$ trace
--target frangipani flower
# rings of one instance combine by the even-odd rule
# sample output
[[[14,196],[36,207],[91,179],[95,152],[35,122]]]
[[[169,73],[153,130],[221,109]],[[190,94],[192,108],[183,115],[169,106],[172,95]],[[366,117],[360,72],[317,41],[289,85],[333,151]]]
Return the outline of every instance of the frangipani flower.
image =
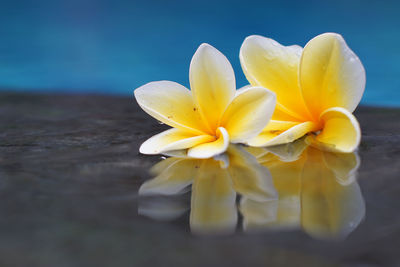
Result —
[[[207,44],[202,44],[193,56],[190,67],[190,81],[191,91],[183,86],[171,81],[161,81],[148,83],[134,91],[135,98],[142,109],[155,118],[173,128],[152,137],[142,144],[139,151],[144,154],[157,154],[175,150],[188,149],[187,156],[197,158],[208,158],[224,152],[230,143],[241,143],[257,136],[268,123],[275,107],[276,97],[274,93],[262,87],[251,87],[236,91],[235,78],[232,67],[226,57],[215,48]]]
[[[270,122],[257,137],[247,143],[253,146],[271,146],[290,142],[310,133],[308,141],[314,145],[327,150],[343,152],[353,152],[359,144],[361,136],[359,124],[352,113],[360,101],[365,87],[365,71],[359,59],[347,45],[341,35],[333,33],[326,33],[318,36],[309,41],[303,49],[299,46],[283,46],[271,39],[259,36],[251,36],[245,39],[240,51],[240,59],[243,70],[250,84],[254,86],[262,86],[271,90],[277,94],[277,104],[276,109]]]

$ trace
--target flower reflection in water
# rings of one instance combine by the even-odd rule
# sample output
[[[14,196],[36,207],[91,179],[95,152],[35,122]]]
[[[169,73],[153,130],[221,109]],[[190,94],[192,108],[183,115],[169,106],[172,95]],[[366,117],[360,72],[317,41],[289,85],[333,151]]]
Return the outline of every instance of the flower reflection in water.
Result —
[[[315,238],[322,239],[344,239],[357,227],[364,217],[365,213],[365,204],[358,184],[356,180],[357,170],[360,164],[360,159],[356,153],[338,153],[322,151],[307,145],[302,139],[291,144],[274,147],[268,149],[248,148],[257,158],[258,162],[269,169],[273,178],[273,183],[279,195],[279,199],[264,206],[259,205],[249,199],[242,198],[240,205],[244,219],[243,226],[246,231],[257,230],[280,230],[301,229]]]
[[[277,199],[277,193],[272,183],[272,179],[268,170],[257,162],[256,158],[239,146],[230,145],[225,154],[214,158],[206,159],[200,159],[173,157],[168,158],[155,165],[150,171],[157,176],[143,184],[139,191],[139,195],[174,195],[184,191],[191,184],[191,200],[190,225],[192,232],[201,233],[230,233],[235,230],[238,219],[236,203],[237,194],[250,199],[261,206],[266,202]],[[145,206],[139,205],[139,213],[155,217],[159,215],[156,211],[158,206],[160,212],[165,214],[165,204],[162,200],[159,205],[153,203],[148,210]],[[177,209],[173,208],[172,212]]]
[[[155,177],[142,185],[139,191],[142,200],[139,204],[139,213],[155,219],[175,219],[187,211],[182,194],[191,186],[190,215],[190,227],[192,232],[200,234],[225,234],[234,232],[238,222],[238,209],[243,217],[242,224],[245,232],[257,231],[302,229],[313,237],[321,239],[343,239],[359,225],[365,214],[365,204],[359,187],[356,180],[356,174],[360,161],[356,153],[339,153],[325,152],[308,146],[303,139],[290,144],[267,148],[256,148],[231,145],[225,154],[211,159],[197,159],[181,157],[177,154],[158,163],[150,171]],[[158,198],[159,195],[167,196],[182,195],[181,202],[173,202]],[[240,201],[236,202],[239,195]]]

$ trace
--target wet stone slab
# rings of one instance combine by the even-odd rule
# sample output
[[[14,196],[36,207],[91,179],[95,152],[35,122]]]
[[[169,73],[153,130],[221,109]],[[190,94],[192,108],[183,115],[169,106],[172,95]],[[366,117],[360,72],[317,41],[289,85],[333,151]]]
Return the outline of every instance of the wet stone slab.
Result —
[[[359,107],[355,113],[361,125],[363,137],[359,152],[361,161],[357,180],[365,206],[365,216],[344,240],[328,240],[316,238],[298,228],[282,231],[245,232],[241,226],[246,218],[239,214],[236,232],[230,235],[211,235],[201,236],[192,233],[189,223],[190,192],[161,199],[166,204],[180,200],[171,206],[182,210],[181,215],[169,220],[159,221],[138,214],[141,201],[138,191],[141,185],[150,179],[149,169],[161,160],[160,156],[141,156],[138,151],[139,146],[144,140],[168,127],[160,124],[141,111],[132,98],[85,95],[47,95],[0,93],[0,266],[275,266],[399,266],[400,252],[400,138],[399,109]]]

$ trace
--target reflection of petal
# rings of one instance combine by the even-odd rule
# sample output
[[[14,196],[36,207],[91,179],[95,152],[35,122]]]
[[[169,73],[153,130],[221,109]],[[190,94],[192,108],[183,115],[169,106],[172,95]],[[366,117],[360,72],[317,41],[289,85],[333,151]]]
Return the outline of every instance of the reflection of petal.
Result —
[[[354,182],[356,178],[356,173],[360,165],[360,159],[357,153],[324,153],[324,161],[327,167],[335,174],[335,178],[337,182],[343,185],[348,185]]]
[[[289,162],[296,161],[302,154],[307,147],[308,146],[306,142],[305,143],[303,139],[299,139],[291,143],[277,146],[273,146],[266,148],[266,150],[271,152],[279,157],[281,161]]]
[[[220,168],[219,163],[211,159],[203,161],[192,187],[191,209],[190,220],[190,224],[192,232],[199,233],[230,233],[234,231],[236,226],[238,216],[235,203],[236,199],[236,194],[232,186],[232,182],[228,174],[228,172]]]
[[[302,196],[302,225],[304,230],[311,235],[318,238],[327,239],[342,239],[346,237],[356,228],[365,216],[365,204],[359,187],[357,182],[347,186],[343,186],[335,182],[331,185],[329,189],[319,193],[305,192]]]
[[[151,167],[149,171],[152,176],[157,176],[170,167],[175,165],[177,161],[178,162],[179,162],[183,159],[179,158],[172,157],[170,158],[166,158],[161,160],[157,163]]]
[[[322,158],[324,153],[318,150],[310,148],[307,154],[307,161],[304,165],[301,188],[301,199],[302,209],[301,220],[303,229],[309,234],[318,238],[329,239],[340,239],[346,237],[361,221],[365,213],[365,205],[359,187],[357,183],[353,183],[347,186],[344,186],[337,182],[336,177],[334,172],[326,166]]]
[[[182,149],[180,150],[175,150],[163,152],[162,154],[169,157],[180,158],[189,158],[187,154],[187,149]]]
[[[221,170],[222,169],[226,169],[228,168],[230,163],[229,158],[229,157],[225,152],[224,154],[220,154],[216,156],[213,157],[214,160],[219,162]]]
[[[289,230],[296,229],[300,227],[301,210],[300,199],[295,197],[282,197],[278,200],[276,200],[261,202],[259,202],[248,199],[244,199],[240,204],[240,209],[243,216],[243,227],[245,231],[255,231],[278,230]]]
[[[279,199],[276,204],[277,208],[275,219],[271,221],[273,208],[260,202],[251,204],[255,211],[258,205],[259,214],[266,216],[264,219],[256,217],[248,211],[250,217],[244,219],[246,228],[253,229],[291,229],[300,227],[314,237],[324,239],[344,238],[358,226],[365,214],[365,205],[358,185],[355,181],[357,169],[360,163],[358,156],[354,153],[347,154],[322,151],[308,146],[296,161],[286,162],[275,156],[265,160],[266,156],[261,157],[262,164],[270,170],[274,184],[279,195]],[[289,149],[285,147],[278,148],[284,151]],[[242,213],[246,218],[246,209]]]
[[[176,219],[183,215],[189,208],[183,201],[174,199],[168,199],[162,198],[164,199],[149,199],[146,201],[142,201],[144,200],[139,201],[138,214],[148,217],[155,220],[168,221]]]
[[[250,153],[253,156],[258,160],[260,158],[268,154],[270,152],[264,148],[260,147],[244,146],[243,149]]]
[[[230,166],[228,169],[230,176],[233,182],[234,189],[241,195],[254,200],[263,201],[277,198],[277,193],[272,182],[271,176],[268,170],[260,165],[255,158],[243,149],[239,147],[230,146],[229,150],[230,160]]]
[[[279,197],[278,201],[276,201],[276,206],[277,210],[275,215],[276,219],[262,224],[255,224],[250,227],[258,230],[265,229],[275,230],[292,229],[300,227],[301,207],[300,196],[301,188],[302,171],[306,158],[304,153],[299,156],[297,160],[288,162],[281,160],[278,156],[263,161],[263,165],[269,169],[273,178],[273,182],[277,191],[278,191]],[[290,151],[295,148],[286,148],[287,145],[283,145],[282,151]],[[304,141],[300,140],[295,144],[293,144],[295,147]],[[289,157],[283,153],[284,159]],[[276,150],[280,150],[278,146]]]
[[[245,231],[262,230],[264,225],[277,220],[276,216],[277,216],[278,200],[264,201],[255,201],[249,198],[243,197],[240,202],[240,210],[243,216],[243,228]]]
[[[163,161],[162,161],[154,166],[151,171],[154,173],[159,173],[156,177],[146,182],[140,187],[139,191],[139,195],[172,195],[180,193],[186,187],[191,184],[195,176],[196,170],[199,166],[199,161],[195,160],[169,158]]]

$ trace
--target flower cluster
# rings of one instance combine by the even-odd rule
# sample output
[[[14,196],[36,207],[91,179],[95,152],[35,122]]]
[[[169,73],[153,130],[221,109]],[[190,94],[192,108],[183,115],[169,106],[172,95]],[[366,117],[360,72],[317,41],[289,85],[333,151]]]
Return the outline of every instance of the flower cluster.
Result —
[[[359,124],[352,113],[360,101],[365,87],[365,71],[361,62],[339,34],[325,32],[309,41],[304,48],[297,46],[283,46],[271,39],[259,36],[251,36],[246,38],[240,50],[240,59],[243,70],[250,84],[236,91],[235,76],[231,65],[223,54],[209,44],[202,44],[193,56],[190,66],[190,90],[174,82],[168,81],[151,82],[138,88],[134,91],[135,98],[142,109],[155,118],[173,128],[156,135],[144,142],[139,151],[144,154],[156,154],[179,150],[184,150],[187,156],[195,158],[209,158],[223,153],[227,150],[229,143],[242,143],[252,146],[270,146],[288,143],[307,135],[305,140],[308,144],[325,150],[337,152],[353,152],[359,145],[361,136]]]

